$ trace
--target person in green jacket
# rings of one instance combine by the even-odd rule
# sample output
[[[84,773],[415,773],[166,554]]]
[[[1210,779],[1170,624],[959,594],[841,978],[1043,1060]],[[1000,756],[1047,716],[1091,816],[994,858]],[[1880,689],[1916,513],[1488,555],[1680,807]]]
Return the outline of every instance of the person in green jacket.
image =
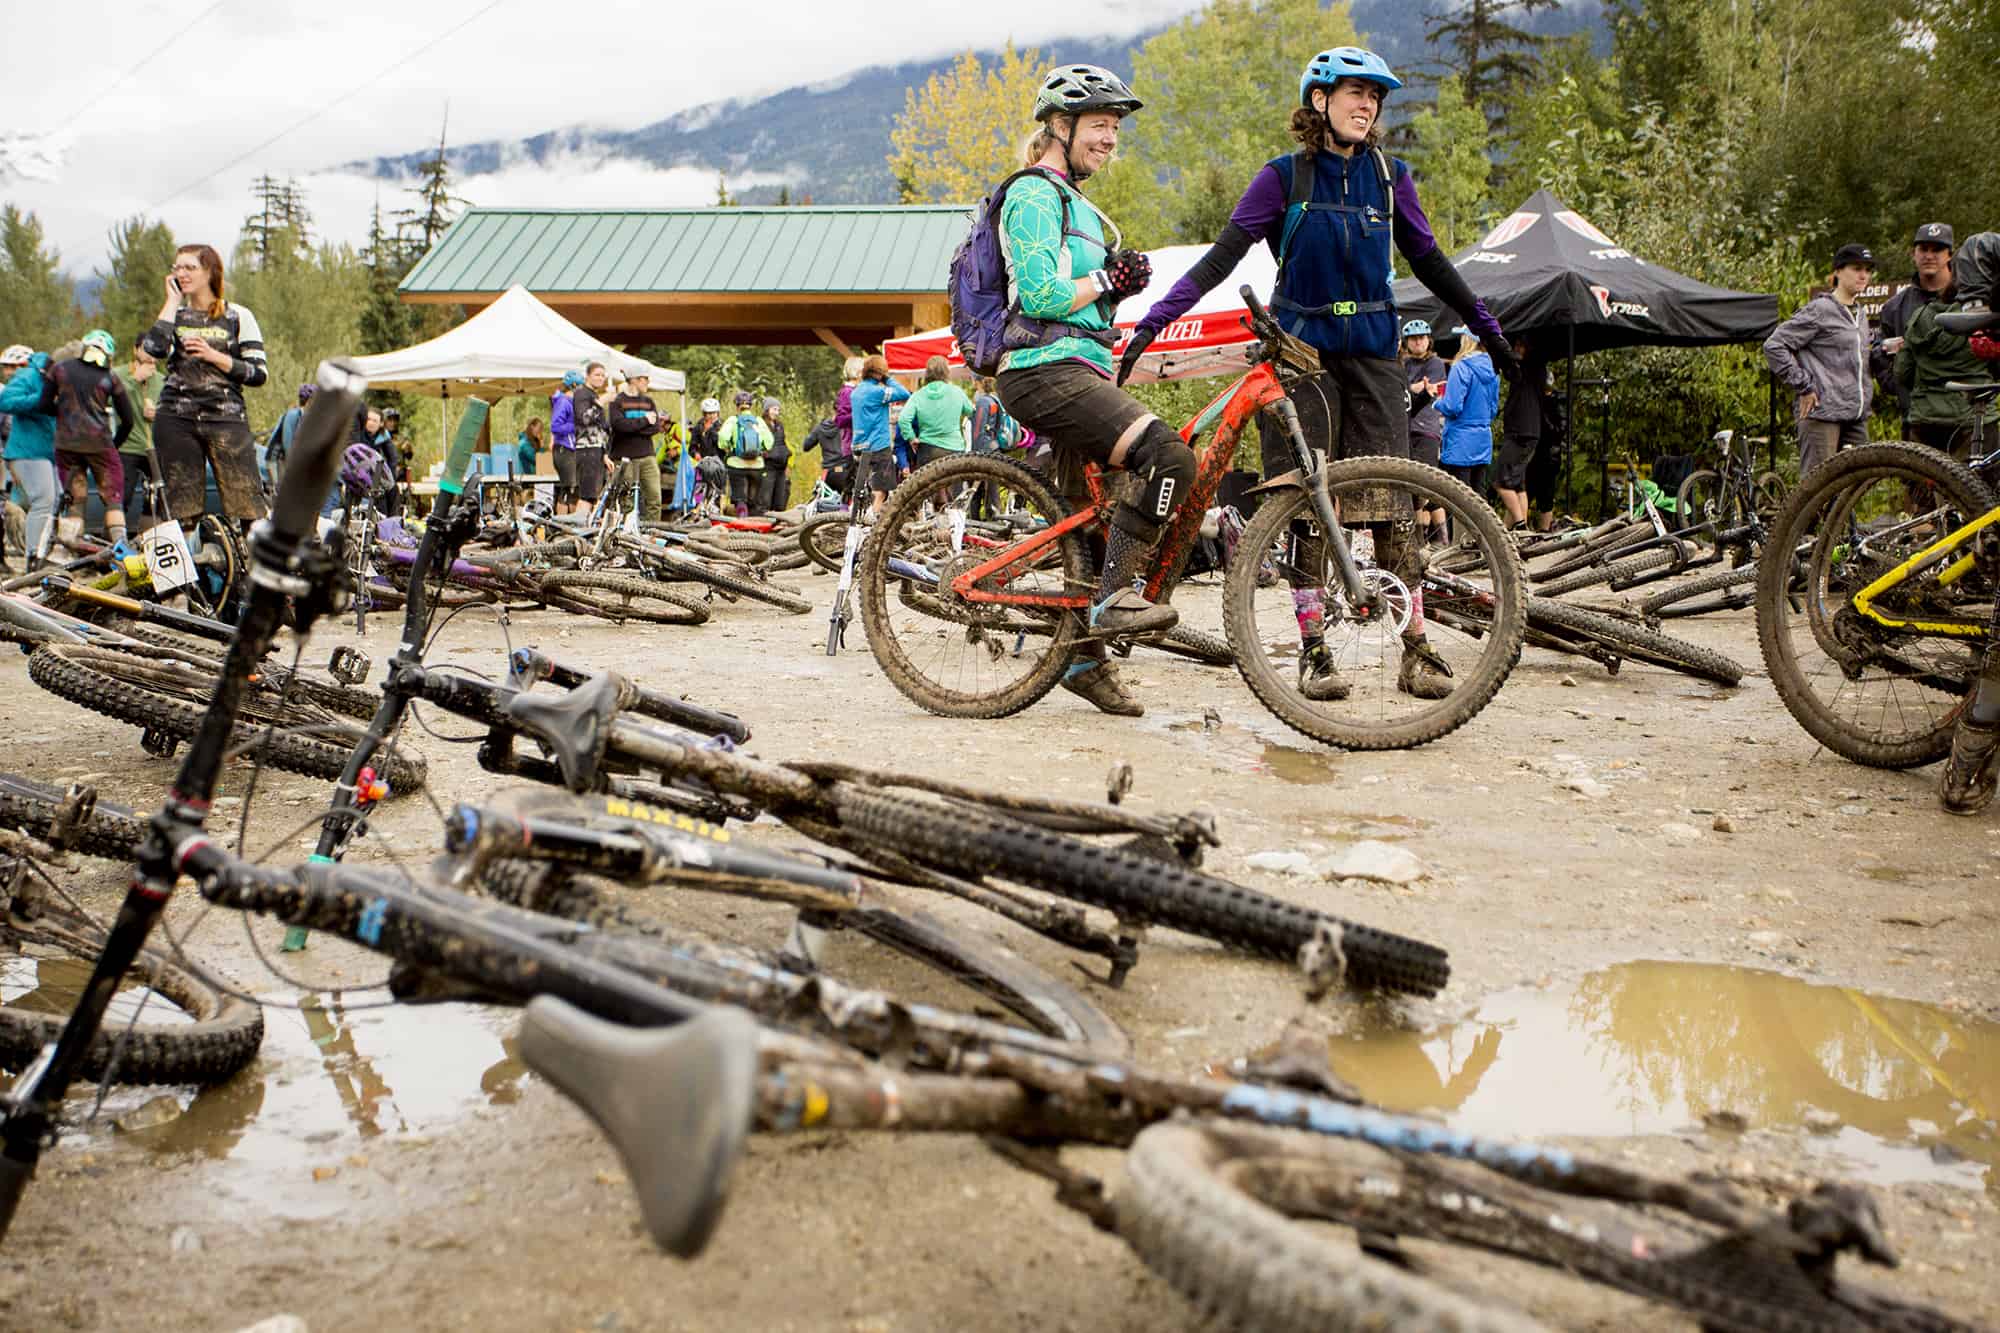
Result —
[[[927,361],[924,383],[903,407],[902,420],[903,431],[916,441],[918,447],[914,467],[920,468],[939,459],[969,451],[969,441],[962,424],[974,415],[974,406],[962,390],[950,382],[950,364],[944,356],[933,356]]]
[[[737,517],[763,513],[762,497],[765,455],[775,442],[769,428],[754,411],[755,396],[747,391],[739,391],[735,397],[735,413],[723,422],[717,438],[728,472],[730,500]]]
[[[137,414],[130,432],[117,449],[123,457],[123,494],[121,502],[129,530],[139,533],[152,525],[153,517],[145,512],[145,483],[151,478],[147,456],[152,447],[152,422],[156,413],[163,380],[157,373],[157,361],[141,347],[133,345],[128,366],[114,370],[113,374],[124,388]]]
[[[1913,439],[1951,455],[1961,463],[1969,461],[1973,436],[1982,419],[1987,432],[1985,443],[1989,450],[2000,444],[1994,437],[1993,426],[2000,421],[2000,407],[1989,401],[1980,418],[1966,393],[1944,387],[1949,382],[1992,383],[1992,364],[1973,355],[1966,337],[1947,332],[1937,324],[1937,315],[1962,310],[1954,290],[1941,299],[1920,307],[1907,326],[1893,363],[1895,379],[1908,398],[1907,425]]]

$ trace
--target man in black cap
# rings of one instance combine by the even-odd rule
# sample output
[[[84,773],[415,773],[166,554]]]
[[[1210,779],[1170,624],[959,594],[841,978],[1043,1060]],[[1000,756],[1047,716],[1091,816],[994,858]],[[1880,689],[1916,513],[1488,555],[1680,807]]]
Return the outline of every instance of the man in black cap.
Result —
[[[1869,322],[1857,299],[1874,276],[1877,261],[1866,246],[1852,243],[1840,246],[1832,257],[1831,289],[1812,298],[1769,336],[1762,348],[1772,373],[1797,393],[1796,414],[1800,435],[1800,473],[1801,479],[1840,448],[1867,442],[1866,424],[1873,395],[1869,372]]]
[[[1871,347],[1870,368],[1878,383],[1895,395],[1901,415],[1907,419],[1910,407],[1908,392],[1897,383],[1892,372],[1893,360],[1918,309],[1941,298],[1953,283],[1952,258],[1956,238],[1951,224],[1932,222],[1917,226],[1912,241],[1913,282],[1896,293],[1881,309],[1876,319]]]

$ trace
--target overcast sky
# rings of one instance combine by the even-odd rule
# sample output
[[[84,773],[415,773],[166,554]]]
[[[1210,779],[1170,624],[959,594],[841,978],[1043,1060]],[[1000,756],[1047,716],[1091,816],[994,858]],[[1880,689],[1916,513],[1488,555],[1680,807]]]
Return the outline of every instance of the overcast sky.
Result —
[[[102,262],[109,226],[138,212],[167,220],[179,240],[206,239],[226,252],[250,207],[248,184],[260,172],[300,176],[322,232],[333,239],[362,240],[376,182],[324,172],[339,162],[416,151],[435,141],[448,99],[453,143],[515,138],[571,124],[633,129],[695,105],[831,79],[863,67],[1067,35],[1125,35],[1198,9],[1202,0],[1068,0],[1060,6],[816,0],[591,0],[565,5],[519,0],[124,0],[80,16],[62,4],[7,5],[0,76],[7,111],[0,123],[0,197],[39,214],[67,269],[81,277]],[[664,171],[632,162],[571,162],[558,168],[567,204],[695,205],[713,199],[712,171]],[[466,193],[478,204],[540,204],[554,197],[550,172],[519,167],[469,183]]]

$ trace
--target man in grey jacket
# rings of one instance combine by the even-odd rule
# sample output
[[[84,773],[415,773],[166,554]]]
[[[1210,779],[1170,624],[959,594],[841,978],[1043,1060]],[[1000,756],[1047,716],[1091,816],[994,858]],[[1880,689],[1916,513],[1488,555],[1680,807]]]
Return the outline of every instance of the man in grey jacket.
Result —
[[[1772,373],[1797,393],[1796,416],[1799,424],[1800,472],[1802,478],[1842,447],[1867,443],[1866,425],[1873,392],[1869,368],[1869,325],[1856,299],[1872,279],[1877,264],[1870,250],[1861,244],[1845,244],[1833,253],[1831,290],[1810,300],[1766,340],[1762,347]]]

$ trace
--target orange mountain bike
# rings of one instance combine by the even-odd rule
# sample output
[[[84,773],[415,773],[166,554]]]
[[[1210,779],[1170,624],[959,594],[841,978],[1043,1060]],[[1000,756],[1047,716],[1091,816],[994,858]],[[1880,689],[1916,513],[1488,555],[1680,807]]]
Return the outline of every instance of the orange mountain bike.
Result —
[[[1442,471],[1404,459],[1373,455],[1326,463],[1305,443],[1292,393],[1317,391],[1318,354],[1281,330],[1246,286],[1247,325],[1260,341],[1258,361],[1180,432],[1197,453],[1197,478],[1148,559],[1143,592],[1152,601],[1169,601],[1248,423],[1268,407],[1304,464],[1268,482],[1224,580],[1227,638],[1237,668],[1258,698],[1289,726],[1322,742],[1357,749],[1408,748],[1462,726],[1490,700],[1518,658],[1526,621],[1525,583],[1516,554],[1489,507],[1467,487]],[[1052,689],[1089,633],[1086,614],[1097,578],[1087,538],[1103,531],[1116,498],[1113,480],[1093,463],[1083,469],[1087,499],[1072,509],[1037,474],[989,455],[965,454],[920,468],[892,494],[861,552],[858,580],[870,647],[889,680],[924,709],[950,717],[991,718],[1019,713]],[[1297,686],[1302,618],[1318,620],[1347,692],[1341,699],[1308,699]],[[1453,685],[1443,699],[1421,699],[1401,689],[1399,673],[1407,640],[1420,633]],[[987,481],[1012,494],[1012,508],[993,520],[969,519],[964,502]],[[1444,509],[1453,539],[1447,547],[1422,547],[1412,524],[1413,509]],[[1440,614],[1425,615],[1427,596]]]

